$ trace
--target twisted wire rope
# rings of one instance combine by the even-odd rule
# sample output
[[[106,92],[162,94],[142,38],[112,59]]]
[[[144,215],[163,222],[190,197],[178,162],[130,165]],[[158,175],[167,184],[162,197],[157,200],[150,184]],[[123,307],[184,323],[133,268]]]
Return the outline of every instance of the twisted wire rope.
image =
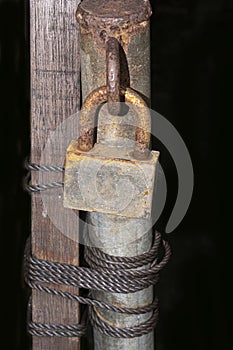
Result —
[[[157,283],[159,273],[167,263],[171,255],[171,251],[169,245],[166,241],[162,241],[161,234],[156,231],[154,237],[154,241],[150,250],[138,256],[130,257],[122,257],[110,255],[104,252],[100,249],[89,245],[85,246],[84,255],[86,261],[90,267],[79,267],[67,264],[37,259],[31,255],[31,244],[29,238],[26,244],[24,258],[24,262],[25,280],[29,287],[36,290],[71,300],[87,306],[89,311],[79,324],[69,325],[60,325],[36,323],[29,319],[28,324],[28,331],[31,335],[38,336],[53,336],[80,337],[85,334],[88,321],[103,334],[113,337],[128,338],[139,337],[152,331],[156,326],[158,319],[158,301],[156,297],[150,305],[137,308],[130,308],[117,306],[93,299],[90,294],[92,290],[103,291],[114,293],[132,293],[137,292]],[[122,328],[113,326],[104,321],[98,314],[97,309],[102,309],[115,312],[136,315],[150,313],[151,315],[147,320],[137,326]],[[56,288],[47,287],[44,283],[51,283],[58,286],[70,286],[87,289],[91,290],[88,296],[86,297],[63,291]],[[26,167],[29,171],[64,172],[64,167],[45,166],[27,163]],[[34,192],[54,188],[48,185],[28,185],[27,190]],[[158,251],[162,244],[164,252],[163,258],[158,263]],[[150,267],[144,267],[150,263]],[[62,187],[62,185],[56,187]]]

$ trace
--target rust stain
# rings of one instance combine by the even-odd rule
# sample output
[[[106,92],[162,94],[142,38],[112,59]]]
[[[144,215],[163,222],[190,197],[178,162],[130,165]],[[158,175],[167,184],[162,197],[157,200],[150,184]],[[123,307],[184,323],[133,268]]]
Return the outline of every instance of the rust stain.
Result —
[[[78,7],[77,14],[77,18],[80,24],[85,27],[96,29],[101,27],[106,28],[109,23],[113,30],[116,27],[128,27],[134,24],[142,22],[148,20],[152,13],[152,12],[149,0],[118,0],[116,5],[116,0],[83,0]]]
[[[140,95],[133,90],[129,88],[125,89],[121,89],[121,94],[125,96],[125,100],[132,105],[132,107],[137,115],[137,126],[136,130],[135,141],[134,158],[139,159],[147,159],[151,153],[149,152],[150,146],[150,142],[151,120],[150,112],[147,107],[146,103]],[[78,149],[85,152],[89,151],[93,148],[94,144],[94,131],[96,110],[98,105],[107,101],[108,95],[107,86],[102,87],[98,88],[89,94],[84,102],[80,115],[79,123],[80,135],[78,139]]]
[[[66,169],[64,181],[64,206],[67,207],[91,212],[95,211],[127,217],[150,218],[151,214],[153,186],[156,172],[155,172],[158,159],[158,152],[152,151],[149,159],[141,161],[132,159],[129,153],[128,147],[123,148],[113,147],[101,144],[96,144],[94,148],[88,153],[77,150],[78,141],[73,141],[69,147],[67,152],[66,163]],[[95,196],[95,192],[89,191],[85,192],[85,199],[83,196],[82,188],[86,188],[84,185],[86,183],[87,188],[94,188],[97,180],[96,174],[96,170],[101,169],[106,166],[110,166],[109,170],[104,178],[99,177],[101,187],[102,195],[108,195],[108,186],[112,181],[114,175],[114,183],[118,182],[126,176],[130,175],[129,180],[134,186],[132,194],[134,199],[129,206],[123,208],[123,212],[118,206],[118,198],[111,198],[111,207],[102,202],[101,197]],[[141,177],[142,171],[145,178],[143,182]],[[80,179],[82,179],[82,183],[80,188]]]
[[[147,190],[142,193],[143,196],[147,196],[149,193],[149,191]]]
[[[113,37],[110,37],[107,42],[106,59],[107,64],[106,65],[106,78],[107,76],[106,82],[108,97],[108,110],[111,115],[118,115],[120,112],[120,104],[114,102],[120,102],[121,93],[120,92],[120,52],[119,43],[117,39]]]
[[[130,37],[141,31],[144,31],[148,29],[149,19],[152,13],[152,12],[149,0],[141,1],[143,0],[119,0],[116,7],[116,0],[109,0],[105,1],[99,0],[83,0],[79,5],[76,14],[76,18],[80,25],[82,34],[86,35],[91,34],[99,44],[100,48],[104,47],[109,37],[114,37],[127,49],[130,39]]]
[[[94,152],[95,149],[93,149],[93,152],[84,152],[80,151],[77,147],[79,145],[77,141],[73,141],[75,142],[72,142],[67,151],[66,165],[66,169],[73,165],[72,163],[77,164],[77,162],[81,161],[82,159],[91,158],[97,159],[104,162],[112,163],[119,162],[125,164],[129,164],[133,165],[138,166],[138,162],[134,160],[130,159],[113,157],[110,156],[106,153],[104,151],[102,155],[101,155]]]
[[[102,315],[102,313],[100,313],[100,312],[95,306],[94,309],[99,318],[101,319],[107,324],[112,327],[116,327],[119,326],[115,323],[111,322]],[[120,307],[120,304],[119,305]]]

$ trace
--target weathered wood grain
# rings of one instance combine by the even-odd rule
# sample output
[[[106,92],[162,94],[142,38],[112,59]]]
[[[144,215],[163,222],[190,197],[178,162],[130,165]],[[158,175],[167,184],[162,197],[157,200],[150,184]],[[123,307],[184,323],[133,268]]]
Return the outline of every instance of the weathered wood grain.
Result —
[[[75,18],[75,14],[79,0],[30,0],[30,30],[31,74],[31,162],[40,163],[41,154],[51,131],[53,131],[71,115],[78,111],[80,99],[80,72],[78,26]],[[57,227],[46,212],[40,195],[32,195],[32,254],[38,258],[67,263],[78,266],[79,260],[78,254],[79,248],[75,232],[73,238],[69,237]],[[70,324],[79,322],[79,313],[77,304],[58,297],[39,292],[33,291],[32,296],[32,321],[37,322]],[[79,342],[78,338],[44,337],[33,337],[33,350],[74,350],[79,348]],[[64,153],[64,135],[59,136],[57,131],[57,143],[47,155],[47,163],[58,165]],[[71,230],[76,219],[78,225],[78,217],[70,219],[70,215],[67,210],[67,215],[62,215],[63,225]],[[32,183],[38,183],[39,179],[37,174],[32,174]],[[55,202],[57,196],[62,194],[52,190]],[[78,293],[78,290],[68,288],[70,292]],[[69,143],[69,130],[67,130],[67,139]]]

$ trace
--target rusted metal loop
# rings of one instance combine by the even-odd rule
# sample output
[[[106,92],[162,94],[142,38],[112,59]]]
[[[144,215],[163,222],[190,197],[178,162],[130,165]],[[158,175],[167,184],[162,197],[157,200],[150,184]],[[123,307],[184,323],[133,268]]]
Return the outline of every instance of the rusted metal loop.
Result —
[[[150,112],[145,102],[140,95],[133,90],[129,88],[125,89],[120,89],[121,94],[125,96],[126,103],[130,103],[137,116],[137,123],[135,137],[134,158],[139,159],[145,159],[149,157],[150,142],[151,128],[151,119]],[[82,151],[89,151],[93,148],[94,144],[94,138],[95,118],[97,107],[108,100],[108,94],[107,87],[103,86],[95,90],[88,95],[83,105],[80,113],[79,124],[79,131],[80,135],[78,139],[78,148]]]
[[[107,42],[106,57],[106,83],[108,95],[108,110],[111,115],[118,115],[120,112],[120,98],[121,94],[120,89],[120,58],[119,43],[117,39],[113,37],[110,37]]]

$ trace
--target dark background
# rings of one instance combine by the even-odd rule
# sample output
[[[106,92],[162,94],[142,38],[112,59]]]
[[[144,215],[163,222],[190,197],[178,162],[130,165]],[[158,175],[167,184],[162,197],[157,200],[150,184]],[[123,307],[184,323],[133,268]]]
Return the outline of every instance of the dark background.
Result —
[[[232,347],[232,327],[230,314],[231,294],[229,289],[232,276],[231,267],[231,228],[227,218],[231,218],[231,201],[226,201],[230,195],[230,180],[228,176],[231,161],[230,152],[231,135],[226,132],[232,130],[233,69],[233,0],[158,0],[152,2],[154,13],[152,19],[152,108],[163,115],[176,127],[189,149],[193,163],[195,175],[195,187],[192,202],[185,218],[178,228],[167,237],[171,244],[173,253],[171,261],[162,274],[157,292],[160,299],[160,321],[157,331],[157,350],[172,350],[176,349],[203,350],[228,349]],[[28,26],[24,0],[0,0],[0,75],[1,97],[0,156],[1,166],[0,201],[1,256],[1,343],[5,343],[4,349],[26,349],[27,338],[25,329],[26,297],[22,281],[22,257],[25,240],[29,233],[30,221],[30,198],[22,191],[22,180],[25,174],[22,165],[25,158],[30,153],[29,120],[30,101],[29,96],[29,46],[25,31]],[[174,165],[165,149],[158,143],[157,147],[162,151],[162,161],[167,177],[169,194],[166,207],[158,226],[162,230],[174,203],[177,187],[177,180]]]

